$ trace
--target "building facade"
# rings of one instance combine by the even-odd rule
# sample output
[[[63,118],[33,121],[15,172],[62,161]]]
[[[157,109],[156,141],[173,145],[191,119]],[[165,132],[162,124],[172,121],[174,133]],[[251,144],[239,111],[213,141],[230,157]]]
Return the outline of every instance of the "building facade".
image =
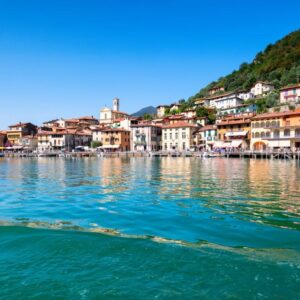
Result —
[[[168,151],[183,151],[190,150],[196,146],[194,142],[194,133],[197,129],[197,126],[193,124],[187,123],[175,123],[177,124],[173,124],[167,125],[162,127],[162,146],[163,150]]]
[[[295,111],[291,111],[275,113],[267,113],[257,116],[252,119],[251,126],[251,149],[255,151],[268,150],[276,150],[285,149],[294,150],[300,148],[300,110]]]
[[[167,105],[160,105],[156,107],[157,111],[157,117],[160,118],[164,117],[166,112],[166,109],[170,107]]]
[[[261,81],[259,81],[255,83],[253,87],[252,87],[250,92],[256,97],[261,97],[266,95],[272,91],[274,90],[274,86],[270,83]]]
[[[131,150],[134,151],[138,151],[142,152],[146,151],[150,152],[153,151],[157,151],[161,150],[161,143],[162,129],[160,126],[156,126],[152,124],[139,124],[137,125],[133,125],[131,128]]]
[[[100,112],[100,123],[105,124],[111,124],[117,119],[129,117],[130,116],[126,113],[122,112],[119,111],[119,100],[120,99],[117,98],[113,99],[113,108],[111,109],[107,107],[103,108]]]
[[[36,126],[31,123],[23,123],[22,122],[12,125],[9,126],[9,130],[7,132],[7,137],[8,143],[12,146],[21,146],[21,138],[23,138],[25,136],[32,135],[32,136],[36,134],[37,132],[37,126]]]
[[[101,142],[102,146],[99,147],[99,149],[105,152],[126,151],[130,151],[130,132],[131,131],[120,128],[99,128],[93,130],[93,141],[96,141]]]
[[[289,86],[280,89],[280,103],[284,104],[285,103],[290,103],[294,104],[298,102],[300,102],[300,84],[297,84]]]
[[[240,114],[242,115],[233,116],[217,120],[216,127],[217,125],[217,133],[218,141],[215,142],[214,147],[217,148],[223,148],[244,149],[248,149],[250,145],[251,133],[250,135],[251,125],[251,120],[252,114]]]

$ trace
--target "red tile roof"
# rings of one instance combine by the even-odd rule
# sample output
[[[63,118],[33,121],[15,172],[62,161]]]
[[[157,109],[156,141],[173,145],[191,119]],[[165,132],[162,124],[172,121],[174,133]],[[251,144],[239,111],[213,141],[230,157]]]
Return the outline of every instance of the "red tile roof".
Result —
[[[179,128],[185,128],[187,127],[194,128],[198,127],[194,124],[192,124],[185,122],[179,122],[177,123],[163,126],[162,128],[164,129]]]

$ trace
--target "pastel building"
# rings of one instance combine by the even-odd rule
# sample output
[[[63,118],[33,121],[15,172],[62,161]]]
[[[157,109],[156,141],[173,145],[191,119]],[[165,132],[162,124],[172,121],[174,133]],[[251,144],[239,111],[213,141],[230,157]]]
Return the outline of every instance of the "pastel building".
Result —
[[[225,93],[227,94],[218,95],[206,98],[206,101],[209,101],[209,106],[217,109],[218,110],[228,109],[243,104],[243,100],[240,98],[239,98],[237,93]]]
[[[297,84],[289,86],[280,89],[280,103],[295,103],[300,101],[300,84]]]
[[[178,123],[167,125],[162,127],[162,146],[163,150],[168,151],[184,151],[189,150],[195,147],[194,138],[194,133],[197,129],[196,125],[184,122],[180,122]]]
[[[99,149],[105,152],[126,151],[130,151],[130,132],[131,131],[120,128],[95,128],[97,129],[93,129],[93,141],[97,141],[101,142],[102,146],[99,147]]]
[[[9,126],[9,130],[7,132],[7,139],[9,144],[13,146],[15,145],[17,146],[21,146],[21,144],[20,142],[22,137],[30,135],[35,135],[37,132],[37,126],[36,126],[31,123],[25,123],[19,122],[19,123],[12,125]]]
[[[151,124],[138,124],[136,125],[132,125],[131,128],[131,150],[134,151],[138,151],[142,152],[146,151],[150,152],[151,151],[157,151],[161,150],[162,128],[158,126]]]
[[[218,141],[215,142],[214,145],[215,148],[229,148],[244,149],[248,149],[250,145],[250,140],[251,136],[250,132],[251,128],[251,120],[252,114],[240,114],[242,115],[232,116],[218,120],[216,124],[217,128]]]
[[[274,85],[273,85],[270,83],[262,81],[257,81],[251,89],[250,93],[251,92],[255,97],[261,97],[266,95],[272,91],[274,90]]]
[[[257,151],[269,149],[271,150],[286,149],[292,150],[300,148],[300,109],[295,111],[290,111],[274,113],[267,113],[258,115],[252,119],[251,126],[251,149]]]
[[[125,118],[129,116],[128,114],[123,112],[119,111],[119,103],[120,103],[118,98],[114,98],[116,99],[113,99],[113,105],[112,109],[105,107],[100,111],[100,123],[105,124],[112,124],[116,119]]]
[[[170,107],[167,105],[160,105],[156,107],[157,111],[157,117],[160,118],[164,117],[166,112],[166,109]]]

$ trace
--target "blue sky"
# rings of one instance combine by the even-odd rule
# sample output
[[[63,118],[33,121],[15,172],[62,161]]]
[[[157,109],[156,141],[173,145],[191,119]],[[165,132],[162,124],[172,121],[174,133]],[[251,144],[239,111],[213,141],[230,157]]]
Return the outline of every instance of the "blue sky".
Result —
[[[60,117],[74,117],[84,115],[93,115],[98,117],[99,109],[105,105],[111,105],[112,98],[120,97],[122,111],[132,112],[149,105],[167,104],[182,98],[187,98],[211,81],[234,70],[244,61],[251,61],[257,52],[290,32],[300,28],[299,16],[300,1],[288,0],[284,2],[267,0],[240,1],[148,0],[100,0],[71,1],[58,0],[28,1],[0,0],[0,128],[6,128],[9,124],[19,121],[30,121],[37,124],[49,119]]]

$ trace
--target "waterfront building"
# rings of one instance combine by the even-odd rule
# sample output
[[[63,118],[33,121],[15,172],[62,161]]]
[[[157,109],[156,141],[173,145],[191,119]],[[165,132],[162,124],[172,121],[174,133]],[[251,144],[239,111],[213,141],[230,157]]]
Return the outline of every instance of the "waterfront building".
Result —
[[[31,135],[35,135],[37,132],[37,126],[36,126],[31,123],[25,123],[19,122],[19,123],[12,125],[9,126],[9,130],[7,132],[7,137],[8,143],[12,146],[21,146],[20,139],[25,136]]]
[[[153,124],[147,123],[149,124],[143,124],[139,123],[141,124],[133,125],[131,127],[131,150],[134,151],[142,151],[140,152],[149,151],[147,152],[153,151],[157,151],[161,150],[161,142],[162,130],[161,126],[157,126]]]
[[[273,85],[270,83],[262,81],[257,81],[251,89],[250,92],[257,98],[262,97],[266,95],[272,91],[274,90],[274,85]]]
[[[37,135],[38,141],[38,151],[47,151],[62,150],[71,151],[78,146],[90,146],[91,141],[92,139],[92,135],[90,131],[73,129],[56,128],[52,131],[42,131],[44,130],[39,131]]]
[[[130,132],[131,131],[120,128],[95,128],[97,129],[93,129],[93,141],[96,141],[101,142],[102,146],[98,147],[103,151],[107,152],[122,151],[130,151]]]
[[[217,139],[217,126],[215,125],[206,125],[198,130],[197,133],[197,147],[199,150],[203,149],[208,151],[213,149],[213,146],[215,142]]]
[[[251,134],[250,135],[251,125],[251,118],[254,114],[240,114],[242,115],[237,115],[219,119],[216,123],[217,129],[217,134],[218,140],[214,144],[214,148],[221,148],[244,149],[249,149]]]
[[[114,98],[113,101],[113,108],[111,109],[107,107],[104,107],[100,112],[100,123],[107,124],[111,124],[117,119],[129,117],[130,116],[126,113],[119,111],[119,107],[120,101],[118,98]]]
[[[290,149],[288,150],[300,149],[300,109],[295,111],[290,111],[274,113],[267,113],[258,115],[252,119],[251,126],[251,149],[256,151],[270,149],[268,150]]]
[[[0,131],[0,148],[3,148],[5,146],[6,140],[7,137],[6,132],[2,131]]]
[[[194,138],[194,133],[197,129],[196,125],[185,122],[178,122],[178,123],[166,125],[162,127],[162,144],[163,150],[168,151],[176,150],[178,151],[182,151],[189,150],[195,147]]]
[[[284,104],[285,103],[289,103],[294,104],[298,102],[299,104],[300,100],[300,84],[294,84],[296,85],[291,85],[280,89],[280,103]]]
[[[22,146],[24,150],[30,150],[32,151],[37,149],[38,147],[38,139],[37,135],[31,136],[31,135],[29,136],[25,136],[20,139],[20,146]]]
[[[156,109],[157,111],[157,117],[159,118],[163,118],[165,116],[165,112],[168,107],[169,109],[169,106],[167,105],[159,105],[159,107],[158,105]]]
[[[243,104],[243,99],[239,98],[237,93],[233,92],[230,93],[229,93],[218,95],[212,96],[205,99],[207,101],[209,101],[209,107],[216,108],[217,110],[228,109]]]

